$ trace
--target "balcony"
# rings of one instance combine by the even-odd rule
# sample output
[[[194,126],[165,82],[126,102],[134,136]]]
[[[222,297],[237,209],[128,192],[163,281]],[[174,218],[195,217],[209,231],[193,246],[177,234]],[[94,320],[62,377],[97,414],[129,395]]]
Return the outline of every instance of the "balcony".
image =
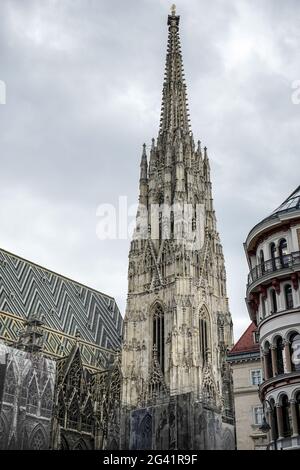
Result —
[[[248,281],[247,288],[249,288],[254,282],[270,275],[270,274],[274,274],[278,275],[281,271],[289,269],[294,270],[293,268],[300,269],[300,251],[298,251],[290,254],[284,255],[270,259],[254,267],[250,272],[248,276]]]

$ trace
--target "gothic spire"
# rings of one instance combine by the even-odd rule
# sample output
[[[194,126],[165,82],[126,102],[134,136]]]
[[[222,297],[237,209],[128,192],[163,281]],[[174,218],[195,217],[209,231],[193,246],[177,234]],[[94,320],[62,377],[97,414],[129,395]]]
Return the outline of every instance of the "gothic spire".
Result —
[[[184,76],[183,65],[180,42],[179,31],[179,22],[180,16],[176,15],[175,7],[173,4],[171,11],[171,15],[168,15],[168,25],[169,29],[168,38],[165,73],[163,89],[161,112],[160,127],[159,133],[169,132],[172,133],[178,129],[186,133],[190,133],[189,117],[187,100],[186,87]]]

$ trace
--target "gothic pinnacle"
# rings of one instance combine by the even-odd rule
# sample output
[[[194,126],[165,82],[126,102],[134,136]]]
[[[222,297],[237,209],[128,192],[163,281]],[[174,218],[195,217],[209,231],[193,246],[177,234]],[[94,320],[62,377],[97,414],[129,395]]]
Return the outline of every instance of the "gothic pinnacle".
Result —
[[[148,167],[146,149],[146,145],[144,142],[143,147],[143,149],[141,161],[140,168],[141,168],[140,175],[140,180],[147,180]]]

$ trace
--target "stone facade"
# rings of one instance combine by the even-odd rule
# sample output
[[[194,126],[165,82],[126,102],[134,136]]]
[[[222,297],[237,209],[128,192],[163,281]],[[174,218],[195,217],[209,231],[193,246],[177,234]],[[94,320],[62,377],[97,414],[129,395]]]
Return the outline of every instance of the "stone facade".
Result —
[[[5,343],[0,343],[0,449],[31,449],[40,450],[49,448],[54,391],[56,362],[46,358],[35,352],[28,352],[9,347]]]
[[[233,419],[233,409],[230,370],[226,361],[226,351],[232,344],[232,324],[226,293],[226,276],[222,248],[216,226],[216,219],[213,205],[208,154],[205,147],[203,152],[199,143],[196,148],[190,128],[179,35],[179,18],[174,11],[168,18],[169,31],[160,129],[157,140],[152,140],[149,164],[145,144],[143,150],[141,162],[139,206],[136,227],[129,254],[128,287],[128,296],[123,333],[122,362],[122,404],[127,416],[122,434],[128,436],[123,443],[123,448],[151,448],[155,449],[184,448],[207,448],[222,447],[222,437],[216,442],[207,438],[209,426],[219,430],[221,437],[225,431],[222,423]],[[227,435],[231,431],[232,439],[228,437],[225,442],[233,444],[233,429],[226,428]],[[147,430],[140,435],[140,426]],[[193,420],[195,415],[199,416],[199,420]]]

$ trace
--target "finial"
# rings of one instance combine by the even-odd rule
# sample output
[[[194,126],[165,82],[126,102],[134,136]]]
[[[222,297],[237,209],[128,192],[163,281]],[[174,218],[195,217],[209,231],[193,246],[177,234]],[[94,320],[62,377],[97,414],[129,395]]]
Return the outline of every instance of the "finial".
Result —
[[[155,140],[156,139],[152,138],[152,149],[154,149],[155,145]]]
[[[143,147],[143,155],[146,155],[146,145],[144,142]]]
[[[199,139],[197,143],[198,145],[198,150],[197,148],[199,154],[201,151],[201,142]]]
[[[171,12],[172,16],[175,16],[176,14],[176,6],[174,3],[171,7]]]

